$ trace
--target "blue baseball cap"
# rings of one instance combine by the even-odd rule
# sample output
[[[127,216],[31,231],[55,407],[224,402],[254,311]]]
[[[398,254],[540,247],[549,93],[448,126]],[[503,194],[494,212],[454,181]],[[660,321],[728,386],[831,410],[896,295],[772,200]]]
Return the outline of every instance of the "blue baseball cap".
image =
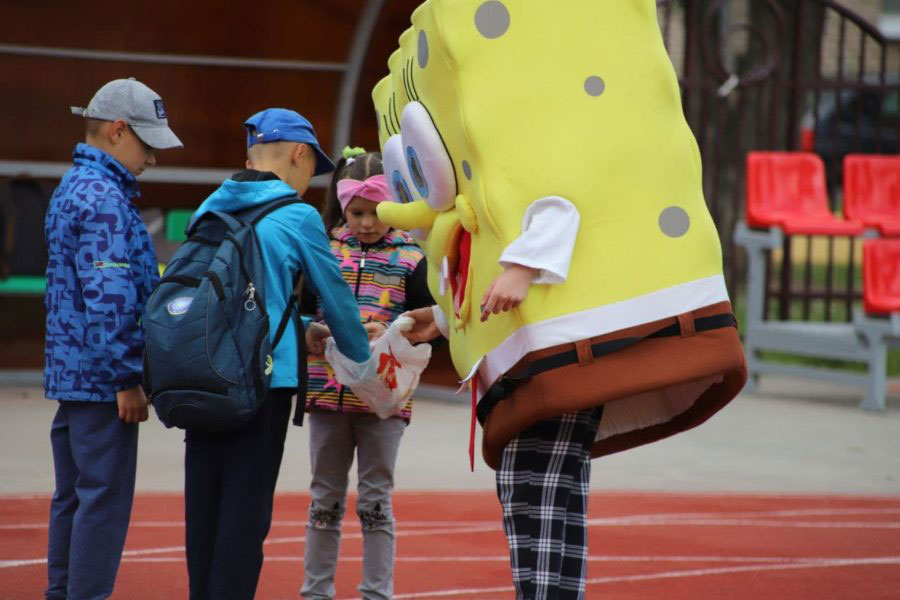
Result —
[[[248,134],[247,143],[248,148],[256,144],[280,141],[287,141],[307,144],[313,148],[317,158],[315,176],[329,173],[335,170],[335,166],[331,159],[324,153],[319,144],[312,125],[306,118],[293,110],[281,108],[270,108],[257,113],[246,120],[244,124]]]

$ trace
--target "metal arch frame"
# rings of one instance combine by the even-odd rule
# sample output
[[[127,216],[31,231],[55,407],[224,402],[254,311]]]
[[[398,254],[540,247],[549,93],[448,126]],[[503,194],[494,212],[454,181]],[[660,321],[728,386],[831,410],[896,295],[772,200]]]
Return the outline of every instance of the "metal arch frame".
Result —
[[[368,0],[359,19],[349,53],[339,94],[333,141],[333,156],[338,156],[342,149],[349,142],[358,88],[365,60],[376,23],[386,0]]]
[[[224,169],[197,167],[160,167],[156,166],[139,176],[138,183],[158,183],[212,185],[218,185],[234,173],[236,169]],[[67,170],[72,167],[72,162],[28,161],[0,160],[0,177],[31,177],[37,179],[60,179]],[[328,187],[329,175],[323,175],[312,178],[311,187],[320,188]]]
[[[305,71],[343,72],[347,66],[343,63],[315,61],[302,61],[219,56],[132,52],[126,51],[103,51],[99,50],[33,46],[12,44],[0,44],[0,54],[57,58],[147,63],[152,64],[170,64],[188,66],[204,66],[290,70]]]
[[[154,167],[138,177],[139,183],[159,183],[209,185],[218,185],[233,174],[236,169],[223,169],[199,167]],[[37,179],[60,179],[67,170],[73,166],[70,162],[32,161],[0,160],[0,177],[31,177]],[[328,175],[315,176],[311,181],[310,187],[317,188],[323,188],[327,187],[329,179]]]
[[[117,61],[194,66],[269,69],[321,72],[343,72],[337,107],[332,148],[335,157],[349,141],[360,78],[374,29],[386,0],[368,0],[357,24],[347,61],[343,63],[327,62],[258,59],[235,57],[89,50],[7,44],[0,44],[0,54],[91,60]],[[141,176],[141,181],[148,182],[216,185],[231,175],[232,170],[194,167],[156,167]],[[37,178],[58,179],[70,167],[71,163],[40,161],[0,160],[0,175],[9,177],[30,176]],[[327,187],[328,176],[318,176],[311,183],[312,187]]]

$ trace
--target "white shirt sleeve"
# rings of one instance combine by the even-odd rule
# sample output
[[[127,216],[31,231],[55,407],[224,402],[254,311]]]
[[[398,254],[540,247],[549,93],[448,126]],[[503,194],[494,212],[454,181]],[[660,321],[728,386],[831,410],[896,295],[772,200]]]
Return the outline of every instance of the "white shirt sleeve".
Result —
[[[523,218],[522,234],[505,249],[499,260],[500,264],[504,269],[515,263],[539,271],[532,282],[538,284],[558,284],[566,281],[580,221],[580,215],[574,204],[564,198],[557,196],[547,196],[530,203]]]
[[[436,304],[432,306],[432,310],[436,324],[440,332],[443,337],[449,339],[449,324],[447,319],[441,308]]]

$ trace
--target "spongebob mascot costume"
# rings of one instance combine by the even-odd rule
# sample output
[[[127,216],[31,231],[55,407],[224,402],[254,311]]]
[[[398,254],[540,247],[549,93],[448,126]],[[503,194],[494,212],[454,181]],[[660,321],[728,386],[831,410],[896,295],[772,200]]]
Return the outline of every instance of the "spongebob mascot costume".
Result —
[[[418,7],[389,62],[390,73],[373,90],[387,180],[397,202],[378,205],[378,216],[389,225],[414,231],[428,256],[428,280],[460,379],[469,383],[483,429],[482,455],[500,478],[520,480],[510,446],[522,449],[549,424],[575,431],[579,424],[558,424],[567,414],[588,418],[583,465],[576,460],[570,470],[589,469],[590,459],[668,437],[702,423],[736,396],[746,381],[746,366],[723,276],[720,241],[702,194],[701,162],[697,145],[683,115],[678,83],[660,34],[654,0],[568,0],[562,3],[513,0],[429,0]],[[516,514],[516,490],[500,492],[518,595],[543,598],[551,589],[584,591],[584,562],[565,554],[577,541],[565,540],[548,561],[522,541],[529,536],[537,547],[545,529]],[[536,273],[522,304],[482,322],[478,302],[508,265],[528,266]],[[586,515],[587,481],[580,481],[569,494],[568,506],[554,505],[573,520],[564,530]],[[532,468],[543,473],[563,455]]]

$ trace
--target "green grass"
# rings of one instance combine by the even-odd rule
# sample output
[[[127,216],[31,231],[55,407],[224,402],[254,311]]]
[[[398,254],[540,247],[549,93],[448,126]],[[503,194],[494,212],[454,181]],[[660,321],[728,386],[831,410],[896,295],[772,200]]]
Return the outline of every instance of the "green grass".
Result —
[[[832,369],[839,369],[854,372],[867,372],[867,367],[866,363],[849,362],[840,360],[800,356],[777,352],[764,351],[760,353],[760,357],[766,361],[790,365],[811,366]],[[900,377],[900,351],[889,349],[887,359],[887,373],[889,377]]]
[[[801,356],[778,352],[765,351],[760,353],[760,357],[768,361],[791,365],[812,366],[833,369],[844,369],[856,372],[865,372],[867,368],[865,363]],[[825,322],[825,302],[821,300],[811,300],[809,319],[803,319],[803,300],[792,301],[789,311],[789,321],[802,321]],[[835,263],[832,276],[833,288],[838,293],[846,288],[849,267],[844,263]],[[811,288],[816,289],[824,289],[827,276],[827,270],[825,265],[813,263],[811,271]],[[746,308],[745,291],[734,299],[734,307],[739,325],[739,331],[744,335]],[[900,376],[900,349],[889,349],[887,359],[887,372],[890,377]],[[848,318],[845,301],[837,300],[831,303],[831,322],[846,322]],[[804,289],[805,264],[794,264],[792,283],[792,288],[797,291]],[[861,270],[857,265],[854,269],[854,290],[862,291]],[[769,302],[769,318],[779,315],[779,301],[774,299]],[[777,282],[780,275],[780,264],[772,263],[772,281]]]

